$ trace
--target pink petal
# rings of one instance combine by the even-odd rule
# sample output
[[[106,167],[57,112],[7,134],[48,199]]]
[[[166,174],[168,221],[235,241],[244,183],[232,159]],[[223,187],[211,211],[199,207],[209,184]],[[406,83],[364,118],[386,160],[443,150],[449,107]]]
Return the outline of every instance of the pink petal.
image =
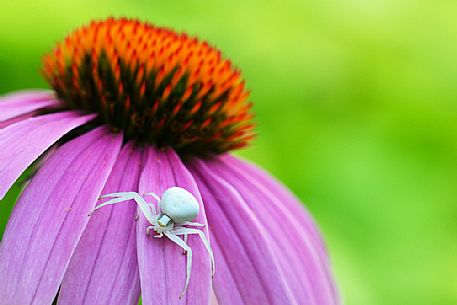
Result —
[[[185,296],[180,301],[179,296],[185,284],[186,257],[181,248],[166,238],[157,239],[146,235],[146,228],[150,223],[141,215],[137,227],[137,235],[138,257],[143,305],[150,305],[154,304],[169,305],[179,304],[196,305],[204,305],[210,302],[211,287],[210,260],[201,240],[195,236],[189,236],[189,245],[193,251],[193,264],[189,287]],[[179,186],[191,192],[198,200],[200,204],[200,211],[196,221],[203,224],[207,223],[204,209],[199,191],[191,175],[175,153],[171,150],[158,150],[151,148],[147,150],[144,170],[140,179],[140,193],[154,192],[160,196],[168,187]],[[203,230],[208,237],[206,225]]]
[[[4,121],[0,122],[0,129],[2,129],[10,125],[15,124],[26,119],[33,117],[33,113],[27,113]]]
[[[45,115],[28,119],[0,130],[0,198],[1,200],[8,190],[16,180],[32,162],[36,159],[62,136],[71,130],[85,123],[94,117],[93,115],[82,116],[76,112],[64,112],[53,114]]]
[[[260,168],[246,161],[238,159],[229,155],[225,155],[219,159],[223,160],[225,164],[231,167],[239,174],[244,176],[251,181],[255,181],[259,185],[263,185],[264,189],[268,189],[276,198],[281,201],[286,210],[289,211],[291,216],[295,218],[295,223],[300,224],[300,231],[309,233],[305,236],[309,236],[311,243],[315,246],[321,260],[323,260],[327,275],[330,280],[332,280],[331,270],[328,270],[329,266],[327,251],[324,241],[319,231],[317,226],[309,212],[304,207],[304,206],[296,196],[292,193],[279,181]],[[334,282],[333,282],[331,286],[333,298],[338,304],[340,299],[338,290]]]
[[[122,142],[122,135],[112,135],[108,129],[103,127],[92,131],[69,142],[57,150],[40,169],[23,193],[15,207],[4,234],[0,250],[0,299],[3,304],[20,305],[48,305],[52,303],[73,253],[89,219],[88,214],[94,207],[116,159]]]
[[[274,193],[267,187],[258,181],[255,176],[250,175],[250,171],[243,167],[237,166],[239,162],[232,162],[236,158],[220,158],[214,162],[206,162],[209,171],[215,172],[220,177],[237,189],[251,210],[255,212],[260,222],[267,228],[281,228],[281,230],[270,229],[271,240],[281,266],[297,299],[308,300],[307,304],[338,304],[333,278],[331,274],[326,252],[322,251],[323,246],[319,244],[320,240],[313,239],[311,235],[317,231],[316,226],[312,232],[297,218],[305,219],[309,226],[313,222],[309,215],[303,211],[298,215],[292,214],[288,207],[294,205],[302,205],[297,202],[286,202],[287,196],[281,197]],[[290,249],[290,251],[283,251],[283,249]]]
[[[23,91],[4,96],[0,96],[0,123],[27,113],[43,108],[58,105],[59,101],[53,95],[52,91]]]
[[[110,205],[97,210],[92,216],[73,256],[64,278],[59,295],[59,305],[71,305],[86,304],[101,305],[105,304],[114,305],[138,304],[140,289],[136,247],[136,226],[135,222],[136,206],[134,200],[116,205]],[[132,145],[128,144],[123,148],[103,190],[102,194],[124,191],[131,191],[138,192],[138,188],[141,160],[141,151]]]
[[[292,292],[297,300],[306,300],[306,304],[318,304],[310,286],[312,285],[310,277],[304,265],[307,262],[302,262],[300,258],[302,252],[308,249],[297,249],[291,247],[291,243],[287,237],[290,230],[287,225],[295,225],[288,223],[288,219],[283,217],[283,224],[274,217],[283,214],[276,209],[268,209],[266,201],[268,199],[260,195],[256,189],[250,190],[253,186],[246,181],[239,183],[228,173],[220,169],[212,163],[208,162],[205,169],[212,172],[216,176],[233,186],[239,193],[249,208],[257,217],[259,221],[259,225],[270,235],[271,247],[274,254],[278,259],[278,265],[287,280]],[[283,249],[291,249],[291,251],[283,251]],[[275,231],[274,227],[282,229]]]
[[[236,189],[217,175],[201,161],[194,161],[191,166],[191,170],[196,180],[204,201],[211,233],[213,237],[213,247],[215,251],[217,271],[216,269],[214,288],[219,304],[223,305],[228,304],[232,305],[239,304],[261,304],[280,305],[299,304],[304,305],[311,304],[308,299],[299,299],[292,289],[291,280],[298,280],[288,278],[281,265],[281,258],[276,251],[269,230],[281,230],[272,224],[267,227],[262,223],[257,215],[258,211],[253,211],[244,200]],[[286,252],[291,249],[281,249]]]

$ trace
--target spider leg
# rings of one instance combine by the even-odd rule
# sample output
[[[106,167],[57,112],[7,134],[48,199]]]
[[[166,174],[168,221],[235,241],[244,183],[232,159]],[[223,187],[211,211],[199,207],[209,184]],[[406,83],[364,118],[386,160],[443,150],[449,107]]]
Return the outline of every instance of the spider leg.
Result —
[[[133,192],[126,192],[122,193],[113,193],[104,195],[99,198],[105,198],[114,197],[110,200],[95,207],[92,213],[96,210],[107,205],[114,204],[133,199],[136,202],[146,218],[150,223],[153,223],[156,214],[154,205],[147,204],[145,200],[137,193]]]
[[[161,200],[159,196],[153,192],[148,192],[150,193],[146,193],[142,196],[148,196],[148,195],[153,197],[157,202],[157,206],[159,210],[158,212],[160,213],[160,207],[159,205]],[[150,203],[151,207],[152,210],[153,208],[153,213],[154,215],[158,215],[157,210],[156,212],[155,207],[153,203]]]
[[[150,234],[150,231],[154,229],[154,226],[150,225],[152,226],[148,226],[146,229],[146,233],[149,237]]]
[[[214,277],[215,271],[215,264],[214,255],[212,249],[208,240],[202,230],[197,229],[181,227],[180,227],[173,229],[172,232],[177,235],[182,235],[186,236],[189,234],[198,234],[210,256],[211,261],[212,277]]]
[[[152,224],[154,220],[154,217],[157,215],[156,210],[154,204],[148,204],[139,194],[135,193],[133,198],[136,202],[141,210],[148,221]]]
[[[147,195],[151,196],[159,202],[161,201],[159,200],[161,200],[159,196],[153,192],[148,192],[150,193],[146,193],[142,196],[147,196]]]
[[[100,197],[100,199],[112,197],[114,197],[115,198],[107,201],[107,202],[97,205],[90,214],[90,215],[96,211],[97,210],[105,206],[110,205],[116,204],[118,203],[132,199],[133,199],[130,193],[116,193],[116,195],[114,194],[108,194]],[[121,195],[121,194],[125,194],[126,195]]]
[[[183,235],[185,237],[183,238],[185,243],[187,244],[188,239],[188,235],[187,234]],[[183,255],[187,253],[186,252],[183,248]]]
[[[186,273],[186,279],[185,286],[179,297],[181,299],[184,295],[187,289],[190,279],[191,272],[192,266],[192,249],[179,237],[172,233],[172,231],[167,231],[163,233],[172,241],[181,247],[187,252]]]
[[[117,192],[115,193],[111,193],[100,196],[99,199],[107,198],[118,197],[126,197],[131,196],[136,194],[138,193],[132,192]]]
[[[204,224],[193,222],[182,222],[184,223],[180,223],[179,225],[184,226],[190,226],[203,227],[206,225]]]

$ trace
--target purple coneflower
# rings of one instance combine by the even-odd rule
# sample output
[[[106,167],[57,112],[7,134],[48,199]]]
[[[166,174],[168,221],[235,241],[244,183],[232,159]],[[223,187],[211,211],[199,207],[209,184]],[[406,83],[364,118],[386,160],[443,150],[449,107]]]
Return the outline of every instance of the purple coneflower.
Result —
[[[43,72],[54,91],[31,90],[3,96],[0,105],[0,200],[29,166],[37,170],[17,201],[3,237],[0,249],[0,305],[51,305],[54,301],[62,305],[95,304],[120,305],[137,304],[141,294],[143,304],[193,304],[268,304],[316,305],[339,304],[324,243],[313,219],[298,200],[282,185],[256,166],[232,156],[228,152],[246,145],[253,137],[249,96],[239,73],[219,51],[195,38],[135,20],[110,18],[77,29],[44,58]],[[193,251],[193,264],[189,287],[183,298],[178,298],[186,278],[186,257],[177,245],[164,238],[158,240],[146,234],[148,222],[133,201],[103,207],[91,215],[101,195],[118,192],[155,193],[159,195],[172,186],[178,186],[190,192],[198,201],[200,208],[196,221],[206,225],[202,229],[209,240],[216,260],[215,278],[211,277],[210,258],[201,240],[192,234],[187,242]]]

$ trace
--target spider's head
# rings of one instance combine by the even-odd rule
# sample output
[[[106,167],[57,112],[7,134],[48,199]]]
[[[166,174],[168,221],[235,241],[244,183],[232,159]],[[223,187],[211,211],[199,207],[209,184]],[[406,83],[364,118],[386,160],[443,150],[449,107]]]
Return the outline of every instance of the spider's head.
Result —
[[[199,205],[197,200],[191,193],[184,189],[179,187],[171,187],[166,190],[163,194],[159,204],[161,209],[162,213],[169,217],[173,222],[177,223],[181,223],[194,220],[198,214],[199,210]]]
[[[157,220],[158,225],[163,228],[164,228],[170,225],[173,221],[168,215],[162,214],[161,214]]]

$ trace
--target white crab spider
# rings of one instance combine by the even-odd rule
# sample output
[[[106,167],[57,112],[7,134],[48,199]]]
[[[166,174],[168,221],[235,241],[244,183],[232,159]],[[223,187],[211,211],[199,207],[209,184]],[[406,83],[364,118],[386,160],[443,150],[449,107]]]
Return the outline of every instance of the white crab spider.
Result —
[[[215,269],[213,252],[207,239],[202,230],[193,228],[189,228],[185,226],[203,227],[205,224],[190,222],[195,219],[199,211],[199,206],[197,200],[191,193],[184,189],[179,187],[171,187],[164,192],[161,198],[153,192],[145,194],[144,196],[149,195],[155,198],[158,202],[159,213],[157,213],[154,203],[149,203],[136,192],[124,192],[107,194],[100,197],[100,199],[107,198],[114,198],[95,207],[94,211],[108,205],[116,204],[125,201],[133,199],[138,205],[143,214],[151,225],[147,227],[146,234],[149,235],[152,229],[158,234],[153,237],[160,238],[164,235],[183,249],[187,256],[185,286],[179,297],[181,298],[186,292],[190,279],[192,264],[192,250],[187,244],[187,237],[191,234],[195,234],[199,236],[210,256],[211,264],[212,276],[214,276]],[[184,236],[184,240],[178,236]]]

